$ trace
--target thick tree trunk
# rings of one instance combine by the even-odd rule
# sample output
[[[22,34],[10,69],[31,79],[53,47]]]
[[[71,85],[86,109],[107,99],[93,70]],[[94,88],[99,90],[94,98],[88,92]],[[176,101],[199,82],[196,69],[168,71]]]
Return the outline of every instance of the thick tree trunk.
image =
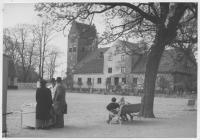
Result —
[[[155,41],[155,43],[152,47],[150,53],[149,53],[147,62],[145,75],[144,90],[145,95],[144,95],[142,111],[140,112],[143,117],[148,118],[154,118],[155,116],[153,112],[154,99],[155,85],[157,74],[158,69],[161,57],[165,47],[165,41],[164,39],[162,30],[159,30],[157,33]]]

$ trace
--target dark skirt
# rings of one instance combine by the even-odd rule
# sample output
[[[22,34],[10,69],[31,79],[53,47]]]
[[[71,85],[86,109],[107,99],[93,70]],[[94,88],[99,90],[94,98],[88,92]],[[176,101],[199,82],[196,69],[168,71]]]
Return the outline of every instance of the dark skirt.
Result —
[[[60,127],[64,127],[64,115],[56,115],[56,126]]]
[[[50,113],[50,109],[47,109],[47,107],[41,106],[40,107],[37,103],[36,108],[36,119],[45,120],[49,120],[51,117]]]

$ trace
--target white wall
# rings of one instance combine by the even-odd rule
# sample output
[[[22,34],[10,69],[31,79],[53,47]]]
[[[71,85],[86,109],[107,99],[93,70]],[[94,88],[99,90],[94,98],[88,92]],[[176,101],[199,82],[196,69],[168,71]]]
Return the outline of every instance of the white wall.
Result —
[[[107,52],[104,53],[104,72],[105,78],[115,75],[122,74],[121,76],[119,77],[125,77],[126,74],[131,72],[131,56],[127,55],[126,54],[122,52],[116,53],[116,47],[118,46],[118,42],[117,42],[115,43],[109,48]],[[125,72],[126,70],[125,74],[123,74],[121,72],[121,67],[125,67]],[[123,61],[121,60],[121,56],[124,55],[125,55],[125,60]],[[108,73],[108,68],[112,68],[112,73]],[[112,61],[109,60],[109,56],[112,56]],[[122,78],[119,78],[119,84],[122,80]],[[114,80],[113,77],[111,82],[114,84]]]
[[[83,82],[82,88],[88,88],[87,81],[88,78],[91,78],[92,84],[93,86],[91,87],[96,88],[100,88],[104,89],[106,88],[105,81],[105,75],[103,74],[74,74],[74,78],[73,79],[75,82],[74,86],[75,88],[79,88],[77,84],[78,80],[78,78],[82,78],[82,84]],[[101,78],[101,84],[98,84],[97,82],[97,78]],[[94,82],[93,84],[93,80],[94,78]]]

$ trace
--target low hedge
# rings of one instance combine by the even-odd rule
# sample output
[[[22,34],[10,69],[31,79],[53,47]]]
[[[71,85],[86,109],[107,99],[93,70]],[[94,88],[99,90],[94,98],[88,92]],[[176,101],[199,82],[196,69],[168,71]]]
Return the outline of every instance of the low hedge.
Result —
[[[11,89],[18,89],[18,86],[9,86],[6,88]]]

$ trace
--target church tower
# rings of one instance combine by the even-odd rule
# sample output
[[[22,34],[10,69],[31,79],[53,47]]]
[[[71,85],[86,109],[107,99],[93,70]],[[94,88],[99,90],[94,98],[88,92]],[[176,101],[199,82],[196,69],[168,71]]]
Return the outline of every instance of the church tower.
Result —
[[[77,22],[74,20],[70,29],[68,37],[68,43],[67,60],[67,71],[70,71],[70,69],[72,70],[73,68],[82,58],[88,51],[91,51],[91,48],[89,48],[97,37],[97,33],[96,28],[94,25],[89,26],[89,25]]]

